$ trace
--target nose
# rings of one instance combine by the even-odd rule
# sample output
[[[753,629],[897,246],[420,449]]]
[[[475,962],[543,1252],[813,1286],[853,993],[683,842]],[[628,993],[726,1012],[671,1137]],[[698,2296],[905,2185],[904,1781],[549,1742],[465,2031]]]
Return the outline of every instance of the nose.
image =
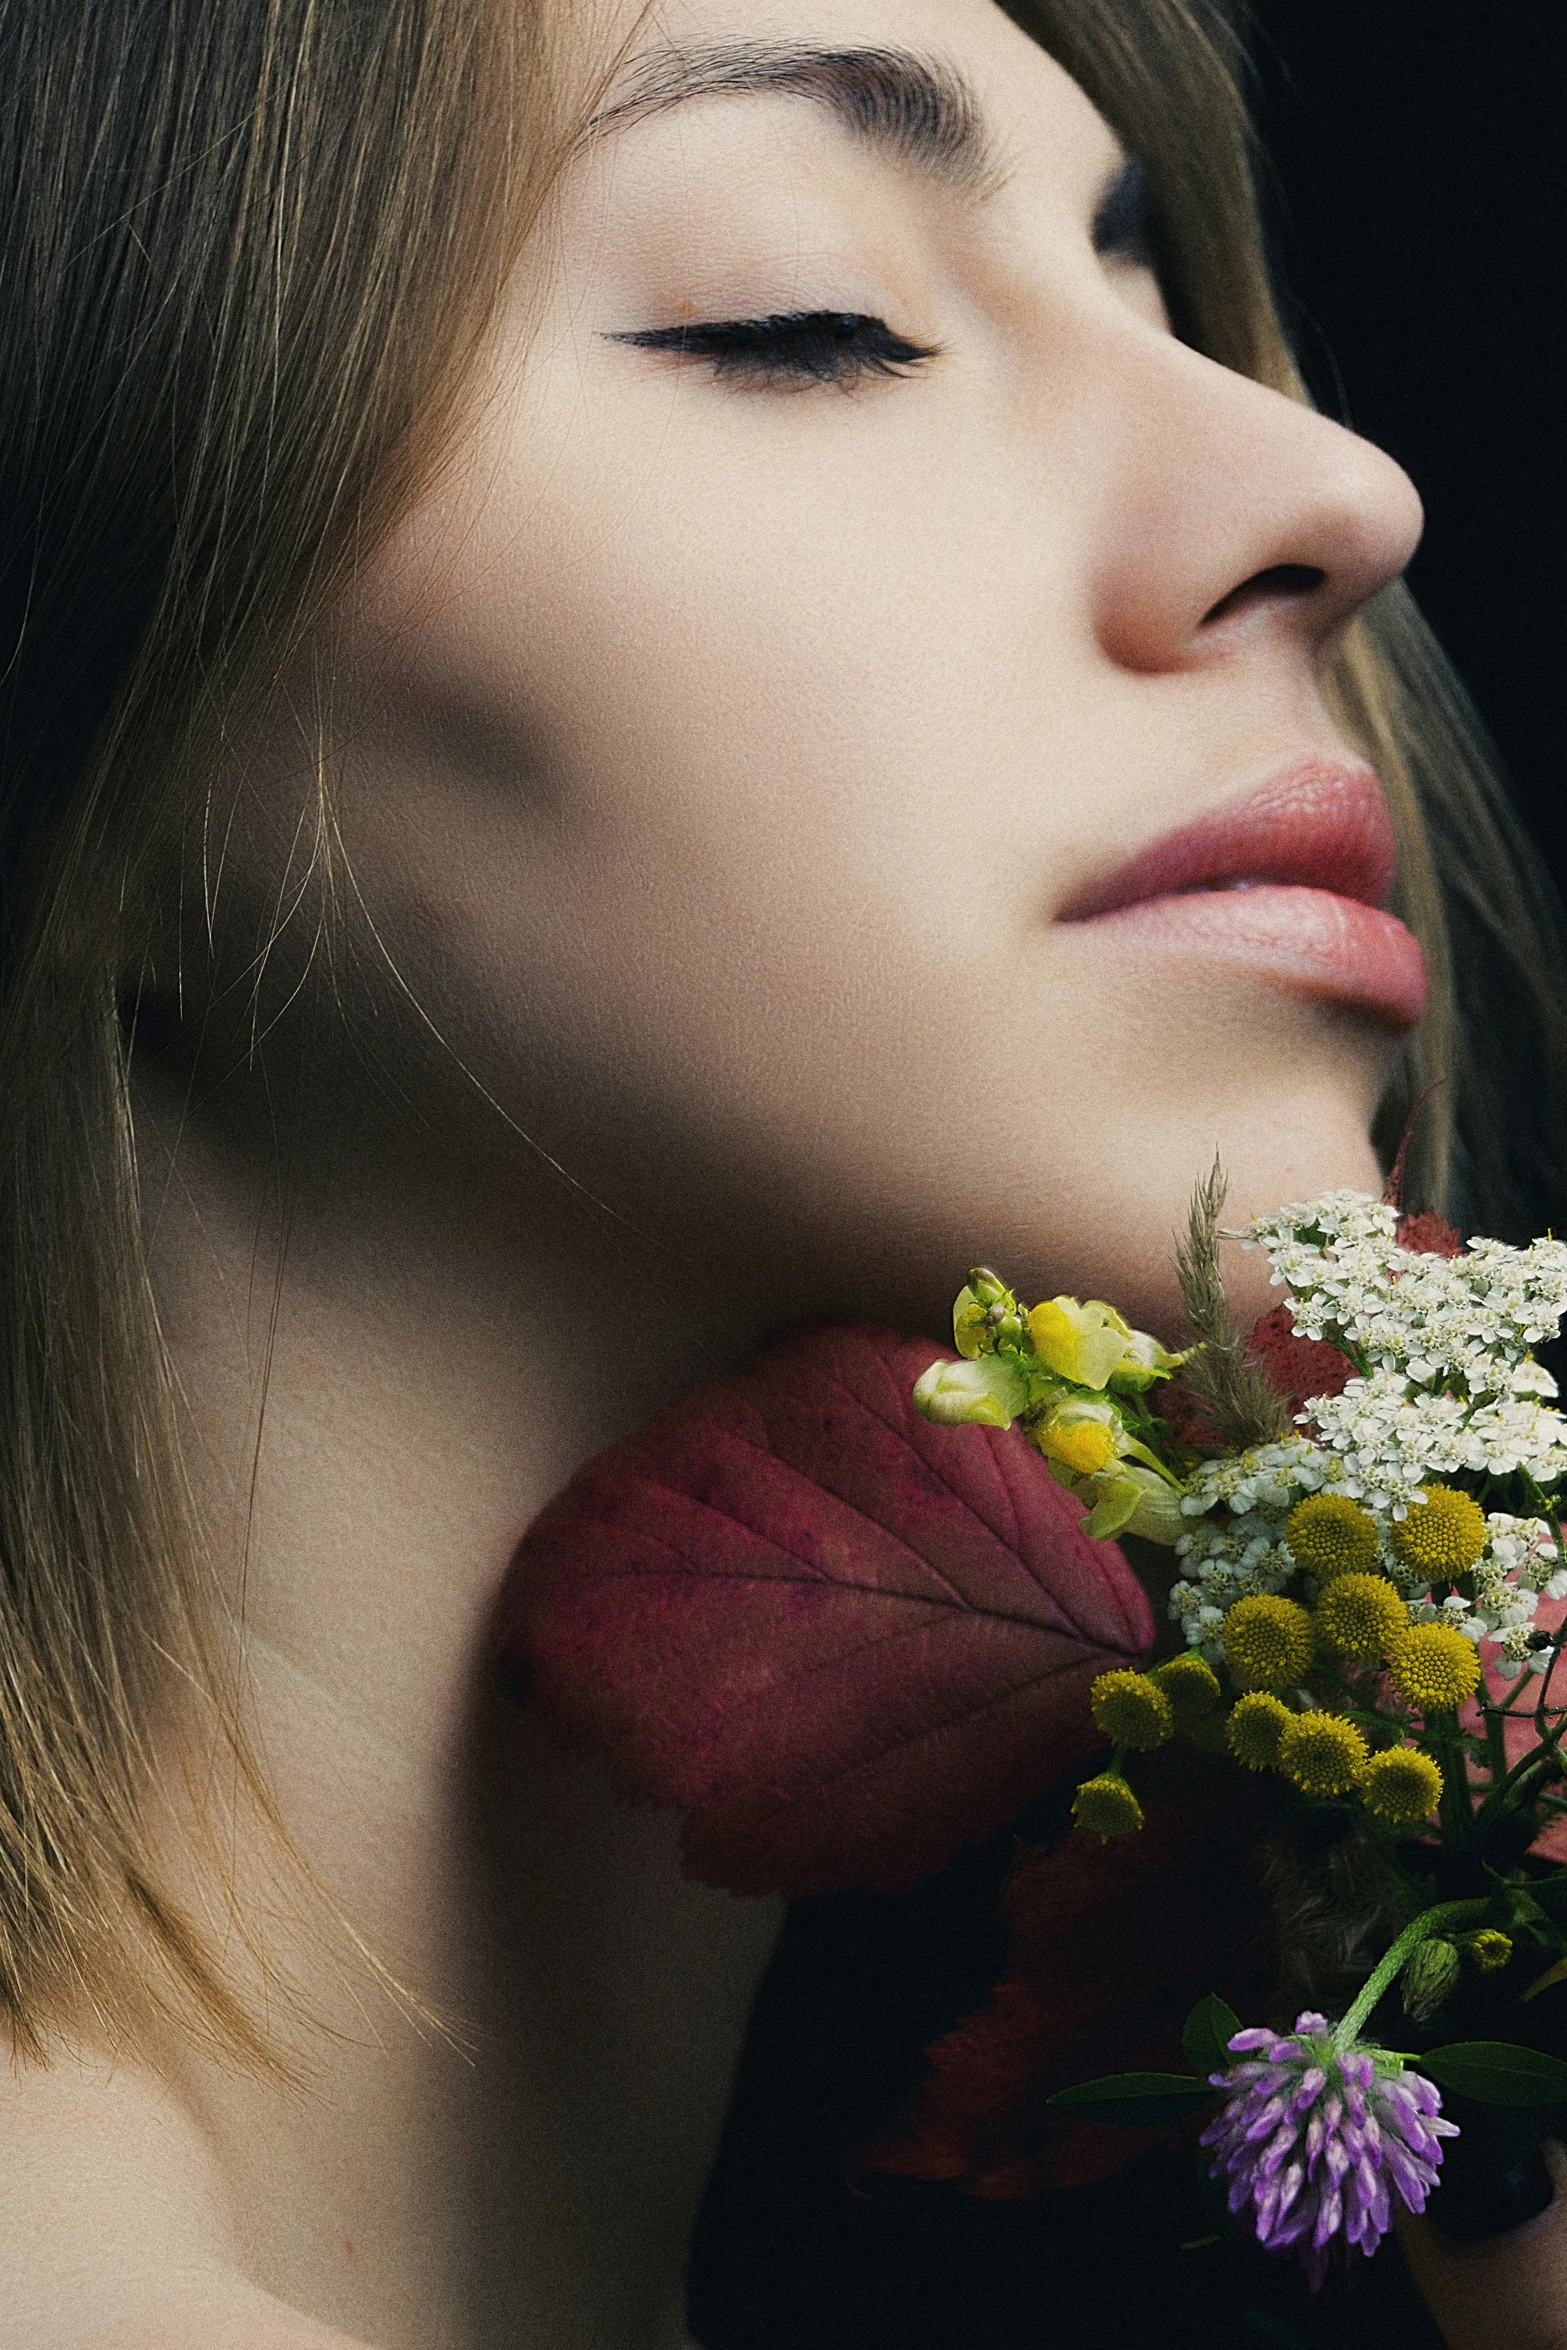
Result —
[[[1113,483],[1107,482],[1109,513],[1094,585],[1096,631],[1103,649],[1122,666],[1146,672],[1216,665],[1259,643],[1322,660],[1359,606],[1402,571],[1418,543],[1423,516],[1415,488],[1393,458],[1294,399],[1217,365],[1171,339],[1142,333],[1123,347]]]

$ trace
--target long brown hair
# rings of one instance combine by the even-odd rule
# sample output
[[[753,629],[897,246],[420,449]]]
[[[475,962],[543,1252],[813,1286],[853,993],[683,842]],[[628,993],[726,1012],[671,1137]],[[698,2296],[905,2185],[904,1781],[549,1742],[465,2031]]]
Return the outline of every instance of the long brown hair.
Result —
[[[39,2055],[53,2022],[83,2016],[122,2038],[161,2005],[256,2063],[270,2055],[198,1925],[170,1893],[148,1820],[170,1713],[226,1751],[265,1812],[265,1788],[247,1756],[237,1673],[188,1509],[167,1372],[143,1252],[120,989],[149,881],[199,805],[224,741],[435,461],[506,272],[567,145],[568,118],[535,9],[439,0],[0,0],[0,870],[0,1998],[17,2045]],[[1422,1193],[1440,1197],[1455,1147],[1502,1202],[1493,1113],[1453,1004],[1450,939],[1483,940],[1552,1051],[1559,1033],[1551,905],[1531,880],[1450,681],[1408,600],[1394,590],[1356,628],[1335,688],[1382,772],[1402,837],[1404,910],[1424,942],[1436,985],[1386,1119],[1439,1080],[1416,1147]],[[1191,0],[1020,0],[1011,12],[1061,59],[1148,168],[1183,332],[1220,362],[1298,392],[1262,266],[1245,118],[1225,21]]]
[[[82,2009],[119,2035],[151,1995],[255,2056],[260,2047],[196,1928],[160,1878],[147,1832],[151,1729],[177,1694],[255,1782],[179,1465],[168,1380],[143,1258],[117,980],[146,880],[198,796],[223,729],[278,670],[355,558],[399,512],[430,462],[558,146],[538,12],[438,0],[0,0],[0,793],[0,1854],[0,2007],[30,2053],[48,2015]]]

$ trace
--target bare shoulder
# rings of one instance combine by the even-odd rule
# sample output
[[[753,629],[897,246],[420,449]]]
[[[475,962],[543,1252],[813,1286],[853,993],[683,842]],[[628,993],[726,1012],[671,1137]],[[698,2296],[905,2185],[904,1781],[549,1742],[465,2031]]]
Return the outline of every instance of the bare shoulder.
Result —
[[[18,2325],[15,2310],[0,2313],[0,2350],[375,2350],[373,2346],[327,2327],[241,2281],[204,2280],[176,2281],[116,2306],[95,2295],[85,2298],[66,2290],[53,2310],[35,2306]]]
[[[89,2052],[62,2047],[47,2065],[0,2064],[0,2175],[6,2186],[0,2234],[0,2350],[375,2350],[288,2306],[245,2276],[228,2205],[200,2130],[157,2076]]]

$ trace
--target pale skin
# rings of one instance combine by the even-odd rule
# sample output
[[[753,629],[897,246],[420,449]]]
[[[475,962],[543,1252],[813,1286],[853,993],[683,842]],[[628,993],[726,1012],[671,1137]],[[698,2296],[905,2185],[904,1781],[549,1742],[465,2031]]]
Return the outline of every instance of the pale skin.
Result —
[[[1177,1331],[1168,1234],[1217,1145],[1232,1175],[1234,1212],[1378,1177],[1366,1130],[1399,1039],[1367,1013],[1237,969],[1109,966],[1059,913],[1106,865],[1302,756],[1341,750],[1318,679],[1344,621],[1408,559],[1419,507],[1395,465],[1345,432],[1179,345],[1148,269],[1089,234],[1120,152],[1080,91],[985,0],[672,0],[639,24],[642,49],[747,40],[910,50],[961,69],[989,122],[994,184],[960,183],[866,143],[808,97],[712,95],[607,128],[574,159],[497,332],[452,462],[375,560],[318,652],[332,674],[351,951],[310,957],[310,895],[259,980],[260,1052],[246,1055],[250,954],[270,932],[305,790],[297,724],[280,704],[218,794],[213,968],[187,956],[185,1017],[207,1033],[137,1071],[155,1270],[207,1540],[246,1626],[258,1743],[293,1836],[369,1945],[459,2032],[421,2027],[295,1905],[268,1924],[278,1974],[319,2021],[286,2027],[307,2078],[292,2094],[180,2046],[114,2069],[88,2047],[0,2081],[8,2213],[0,2254],[0,2342],[34,2350],[677,2349],[685,2246],[777,1910],[682,1882],[673,1820],[617,1809],[591,1760],[561,1756],[485,1670],[495,1596],[521,1531],[582,1460],[803,1313],[886,1320],[939,1335],[956,1276],[982,1252],[1028,1289],[1110,1295],[1146,1327]],[[871,314],[935,357],[852,386],[721,377],[708,362],[613,339],[677,323],[803,311]],[[1520,2315],[1499,2334],[1435,2258],[1422,2272],[1457,2344],[1546,2345],[1565,2246],[1549,2221],[1511,2261]],[[261,1900],[259,1858],[240,1842],[240,1891]],[[607,55],[633,12],[594,16]]]

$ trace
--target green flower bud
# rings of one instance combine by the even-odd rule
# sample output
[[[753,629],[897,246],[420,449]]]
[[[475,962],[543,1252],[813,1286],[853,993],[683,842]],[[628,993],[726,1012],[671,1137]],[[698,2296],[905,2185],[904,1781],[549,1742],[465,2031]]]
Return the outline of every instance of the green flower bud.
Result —
[[[1123,1531],[1171,1548],[1183,1533],[1189,1531],[1191,1522],[1181,1509],[1181,1491],[1164,1477],[1134,1462],[1121,1463],[1121,1475],[1137,1484],[1139,1496],[1137,1507],[1125,1523]]]
[[[1024,1312],[1014,1293],[988,1268],[979,1267],[972,1270],[967,1284],[958,1294],[953,1311],[954,1344],[967,1360],[1000,1348],[1020,1349],[1025,1338]]]
[[[1436,2013],[1456,1984],[1461,1972],[1460,1954],[1453,1943],[1439,1936],[1431,1936],[1417,1944],[1402,1971],[1402,1995],[1404,2011],[1416,2023],[1425,2023]]]

